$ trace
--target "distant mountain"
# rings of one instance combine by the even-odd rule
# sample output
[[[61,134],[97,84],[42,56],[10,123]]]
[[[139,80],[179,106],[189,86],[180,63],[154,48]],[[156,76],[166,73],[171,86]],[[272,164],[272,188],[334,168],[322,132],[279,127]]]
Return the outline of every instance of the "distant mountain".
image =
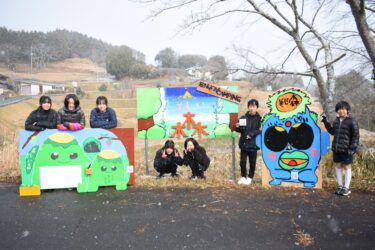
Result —
[[[33,53],[33,62],[36,67],[43,67],[50,62],[62,61],[68,58],[78,57],[81,58],[88,58],[99,64],[104,64],[109,50],[114,47],[113,45],[77,32],[65,30],[57,30],[45,33],[41,32],[12,31],[4,27],[0,27],[0,61],[9,64],[15,63],[30,62],[30,54]],[[141,52],[132,49],[136,58],[141,62],[145,62],[145,55]]]

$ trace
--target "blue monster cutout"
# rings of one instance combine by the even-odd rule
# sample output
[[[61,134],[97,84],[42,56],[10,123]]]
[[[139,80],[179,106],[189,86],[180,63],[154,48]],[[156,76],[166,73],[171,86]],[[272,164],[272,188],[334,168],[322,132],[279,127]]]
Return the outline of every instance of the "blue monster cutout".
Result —
[[[318,167],[321,157],[329,151],[329,134],[321,131],[317,124],[317,114],[309,109],[310,99],[305,93],[300,90],[291,88],[279,91],[270,96],[268,104],[271,112],[264,116],[262,133],[256,137],[257,145],[262,151],[262,156],[266,166],[269,170],[272,178],[270,185],[279,185],[283,182],[303,183],[305,187],[313,188],[319,180],[315,172]]]

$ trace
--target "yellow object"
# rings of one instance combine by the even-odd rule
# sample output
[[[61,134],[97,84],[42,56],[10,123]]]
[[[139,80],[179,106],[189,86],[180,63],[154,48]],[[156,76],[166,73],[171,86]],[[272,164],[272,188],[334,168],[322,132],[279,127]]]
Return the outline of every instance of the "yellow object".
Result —
[[[69,134],[65,133],[58,133],[54,134],[50,136],[49,135],[49,140],[50,139],[55,142],[59,143],[64,144],[68,143],[75,139],[75,137]]]
[[[39,187],[35,185],[31,187],[20,186],[19,189],[19,194],[21,197],[24,196],[39,196],[41,195],[41,191]]]
[[[120,156],[116,151],[110,150],[104,150],[100,152],[98,156],[104,159],[109,160],[120,158]]]
[[[192,96],[189,91],[186,91],[183,97],[183,99],[190,98],[192,98]]]

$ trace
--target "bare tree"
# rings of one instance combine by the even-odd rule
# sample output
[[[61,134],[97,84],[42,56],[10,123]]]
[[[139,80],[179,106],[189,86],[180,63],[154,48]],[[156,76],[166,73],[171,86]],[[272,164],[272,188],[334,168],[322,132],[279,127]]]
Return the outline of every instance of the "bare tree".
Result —
[[[375,45],[373,36],[375,31],[369,26],[366,14],[366,10],[371,13],[375,13],[375,9],[373,7],[375,1],[367,1],[369,3],[366,7],[366,0],[346,0],[347,4],[349,4],[353,16],[360,36],[365,47],[372,64],[373,68],[373,78],[375,78]]]
[[[330,40],[324,33],[319,31],[315,22],[320,12],[328,3],[324,0],[314,2],[314,6],[305,4],[305,1],[287,0],[267,0],[263,1],[249,0],[209,0],[205,1],[199,0],[181,0],[165,1],[144,0],[138,2],[154,4],[156,9],[152,14],[153,19],[158,16],[167,11],[185,8],[191,8],[191,15],[187,16],[183,29],[188,30],[193,30],[207,22],[225,16],[245,14],[250,17],[255,17],[259,19],[265,20],[281,31],[289,38],[293,48],[286,54],[284,62],[278,67],[272,66],[272,70],[255,68],[253,63],[248,63],[237,69],[248,73],[255,74],[266,73],[275,74],[298,75],[311,78],[315,80],[319,90],[319,97],[324,111],[330,120],[334,118],[333,97],[335,90],[335,76],[334,63],[343,58],[345,54],[338,55],[334,58]],[[308,68],[302,72],[296,72],[285,67],[285,63],[289,60],[293,53],[301,56],[306,63]],[[313,6],[314,11],[311,16],[311,10]]]

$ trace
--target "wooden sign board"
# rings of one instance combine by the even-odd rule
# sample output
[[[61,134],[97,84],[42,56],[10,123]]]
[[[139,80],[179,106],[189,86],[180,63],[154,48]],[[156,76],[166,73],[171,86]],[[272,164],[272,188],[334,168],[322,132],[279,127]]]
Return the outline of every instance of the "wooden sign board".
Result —
[[[225,99],[235,103],[240,103],[242,98],[242,97],[239,93],[232,91],[231,91],[220,86],[212,83],[209,83],[201,81],[198,84],[197,90],[223,99]]]

